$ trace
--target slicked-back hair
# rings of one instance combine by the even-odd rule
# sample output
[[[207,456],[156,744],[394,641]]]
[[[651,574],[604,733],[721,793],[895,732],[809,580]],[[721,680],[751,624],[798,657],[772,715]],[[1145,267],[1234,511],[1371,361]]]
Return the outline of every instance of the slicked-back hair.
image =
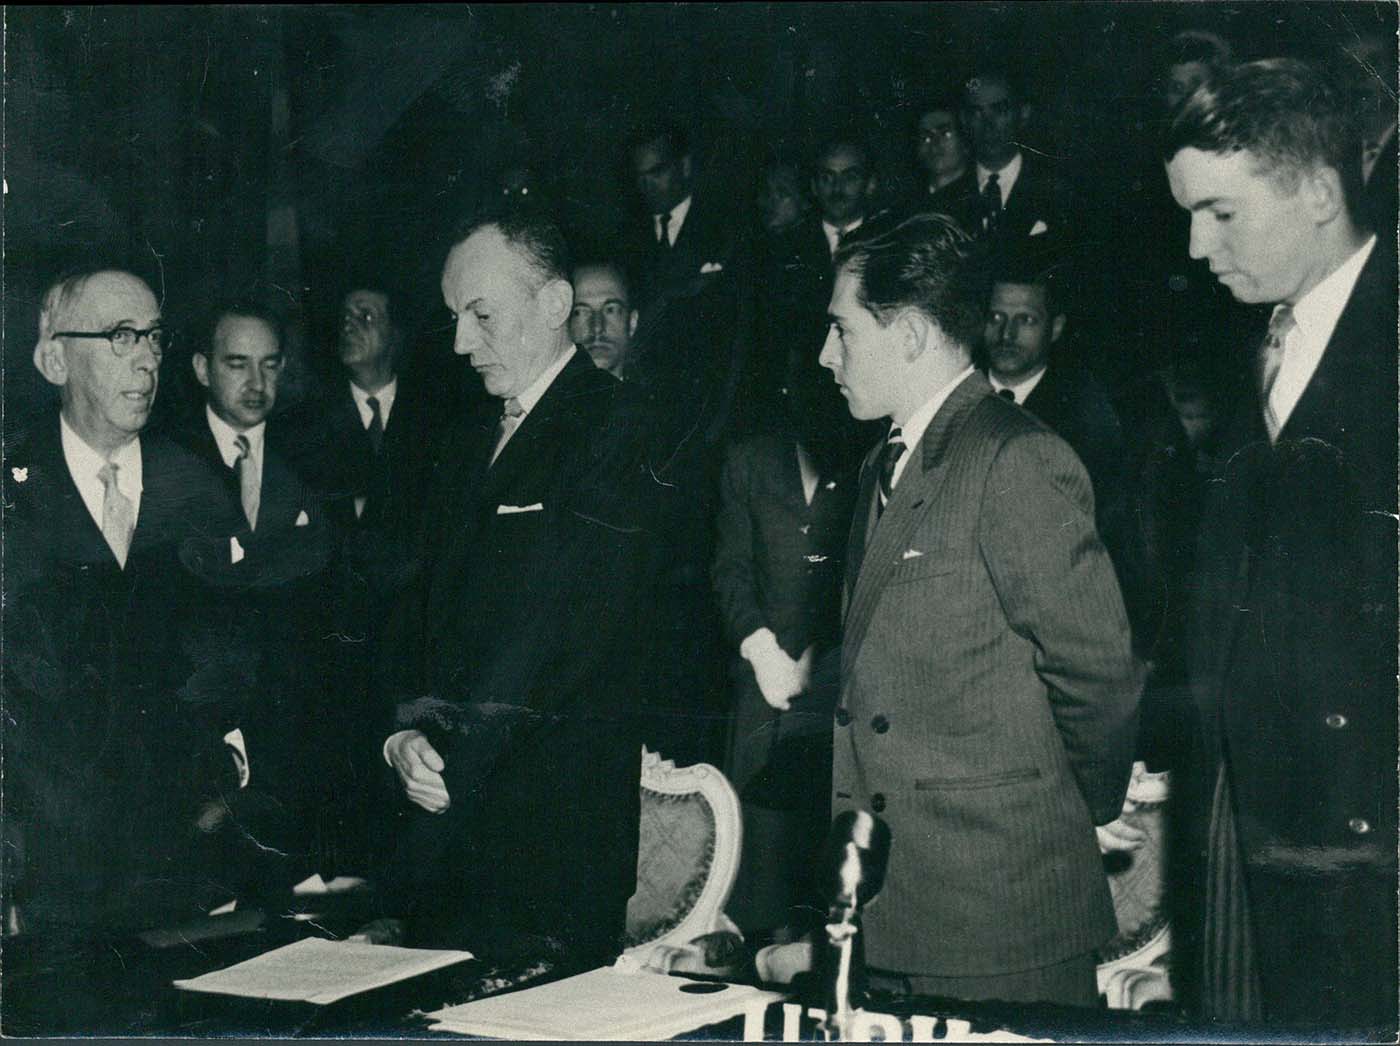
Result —
[[[1275,178],[1286,191],[1295,187],[1302,174],[1320,165],[1338,171],[1348,214],[1355,220],[1360,220],[1361,166],[1360,130],[1343,94],[1316,66],[1296,59],[1276,58],[1245,63],[1221,71],[1182,102],[1167,132],[1161,153],[1168,162],[1186,147],[1224,156],[1246,150],[1260,161],[1262,173]]]
[[[566,240],[557,222],[548,214],[532,206],[516,204],[494,204],[477,212],[460,225],[452,238],[451,247],[455,248],[475,233],[488,227],[495,227],[527,264],[538,280],[536,289],[554,280],[570,281],[571,267]]]
[[[874,154],[864,136],[854,131],[846,131],[829,135],[820,142],[817,149],[813,154],[811,166],[815,169],[832,154],[843,149],[856,153],[861,157],[861,161],[867,172],[873,173],[875,169]]]
[[[1005,243],[988,258],[989,290],[999,283],[1036,287],[1043,291],[1047,316],[1052,318],[1066,312],[1066,287],[1070,273],[1069,257],[1056,243],[1039,243],[1049,238],[1042,235]]]
[[[984,254],[976,243],[952,218],[933,212],[910,217],[890,229],[843,243],[832,261],[837,272],[846,271],[859,278],[858,302],[886,327],[902,309],[915,308],[937,324],[949,338],[968,350],[978,342],[984,322],[987,289]]]
[[[219,324],[226,318],[232,317],[254,319],[263,322],[272,333],[280,350],[284,345],[285,330],[282,319],[272,308],[255,299],[239,298],[220,303],[207,313],[207,320],[198,343],[193,346],[193,351],[208,356],[214,351],[214,340]]]
[[[41,301],[39,320],[40,337],[48,337],[54,329],[60,316],[79,298],[90,280],[97,275],[105,273],[119,273],[141,280],[140,276],[128,269],[108,264],[92,266],[76,267],[65,271],[48,286]]]
[[[579,272],[585,269],[595,269],[609,273],[617,280],[622,290],[626,302],[632,306],[632,282],[624,264],[616,260],[595,258],[581,261],[574,264],[571,276],[571,283],[575,280]]]

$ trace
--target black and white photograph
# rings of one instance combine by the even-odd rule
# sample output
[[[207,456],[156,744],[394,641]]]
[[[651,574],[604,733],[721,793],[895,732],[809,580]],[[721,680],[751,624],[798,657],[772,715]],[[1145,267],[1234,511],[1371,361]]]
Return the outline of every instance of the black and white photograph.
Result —
[[[1362,0],[968,0],[964,2],[26,6],[0,7],[0,348],[0,1034],[8,1038],[1395,1043],[1400,1035],[1400,744],[1397,3]]]

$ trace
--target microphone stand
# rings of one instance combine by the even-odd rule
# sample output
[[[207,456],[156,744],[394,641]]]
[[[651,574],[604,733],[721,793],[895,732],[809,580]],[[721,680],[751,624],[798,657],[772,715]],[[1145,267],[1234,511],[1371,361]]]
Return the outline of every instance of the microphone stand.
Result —
[[[889,846],[889,828],[865,811],[850,811],[842,814],[833,822],[829,849],[835,851],[836,875],[826,924],[827,942],[824,965],[829,974],[824,979],[824,1017],[818,1029],[825,1041],[851,1041],[854,1033],[855,1000],[861,991],[863,979],[857,955],[860,911],[878,892],[882,884]]]

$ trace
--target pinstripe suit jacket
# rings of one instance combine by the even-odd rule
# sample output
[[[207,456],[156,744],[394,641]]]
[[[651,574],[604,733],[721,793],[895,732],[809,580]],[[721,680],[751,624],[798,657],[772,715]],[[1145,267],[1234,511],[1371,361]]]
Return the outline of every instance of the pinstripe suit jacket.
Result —
[[[1140,682],[1113,568],[1094,530],[1091,486],[1071,449],[1028,413],[993,395],[985,376],[975,372],[956,388],[928,426],[878,524],[873,518],[876,454],[866,460],[851,542],[842,666],[842,697],[835,730],[834,811],[865,807],[882,815],[893,834],[885,889],[865,914],[867,961],[884,969],[941,976],[991,975],[1047,965],[1091,950],[1116,932],[1114,913],[1093,829],[1118,816],[1130,773]]]

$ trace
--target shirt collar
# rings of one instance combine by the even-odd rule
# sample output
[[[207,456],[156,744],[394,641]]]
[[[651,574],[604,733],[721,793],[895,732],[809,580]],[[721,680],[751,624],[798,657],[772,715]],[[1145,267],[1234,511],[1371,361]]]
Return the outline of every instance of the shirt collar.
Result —
[[[65,461],[71,475],[80,487],[100,482],[97,478],[98,471],[109,461],[118,467],[117,480],[119,489],[129,497],[139,496],[143,489],[143,471],[139,435],[124,445],[107,458],[93,448],[80,437],[60,411],[61,443]]]
[[[900,426],[902,438],[906,446],[912,449],[918,445],[931,422],[948,397],[975,369],[970,364],[965,368],[911,415],[904,425]]]
[[[388,416],[396,397],[397,385],[396,374],[389,382],[374,393],[367,392],[355,384],[353,380],[349,381],[350,391],[365,424],[369,424],[372,414],[367,401],[372,396],[377,400],[380,408],[381,424],[387,424]]]
[[[865,219],[861,217],[843,227],[831,223],[822,218],[821,224],[830,248],[834,252],[839,243],[840,238],[859,228]]]
[[[528,414],[543,396],[555,379],[577,352],[577,346],[571,344],[567,351],[544,372],[523,392],[515,398],[524,414]]]
[[[1010,188],[1018,178],[1023,166],[1022,152],[1018,149],[1012,160],[995,172],[978,163],[976,169],[979,191],[984,190],[991,173],[998,174],[998,182],[1004,199],[1009,192]]]
[[[1305,294],[1293,308],[1293,316],[1307,341],[1325,345],[1330,338],[1358,278],[1376,243],[1377,236],[1373,235],[1340,266]]]
[[[1048,365],[1034,375],[1016,384],[1007,384],[998,379],[992,371],[988,370],[989,381],[995,391],[999,392],[1003,389],[1009,389],[1014,393],[1016,403],[1024,405],[1025,401],[1042,379],[1048,370]]]
[[[214,412],[211,406],[206,403],[206,418],[210,429],[226,466],[232,467],[239,457],[236,439],[241,434]],[[240,433],[248,439],[250,456],[257,460],[261,459],[266,426],[266,420]]]
[[[673,245],[679,237],[679,233],[688,214],[694,194],[688,195],[668,212],[669,218],[667,225],[667,234],[669,243]],[[654,215],[653,220],[659,230],[660,224],[660,215]]]

